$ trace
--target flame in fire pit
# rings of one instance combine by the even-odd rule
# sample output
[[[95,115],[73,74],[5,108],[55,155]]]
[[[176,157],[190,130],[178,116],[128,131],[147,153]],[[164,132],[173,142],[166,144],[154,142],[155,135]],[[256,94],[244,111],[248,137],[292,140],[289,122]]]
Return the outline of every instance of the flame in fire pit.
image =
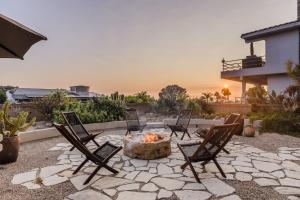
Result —
[[[153,133],[147,133],[144,135],[144,139],[143,142],[145,143],[149,143],[156,142],[163,139],[164,138],[160,135]]]

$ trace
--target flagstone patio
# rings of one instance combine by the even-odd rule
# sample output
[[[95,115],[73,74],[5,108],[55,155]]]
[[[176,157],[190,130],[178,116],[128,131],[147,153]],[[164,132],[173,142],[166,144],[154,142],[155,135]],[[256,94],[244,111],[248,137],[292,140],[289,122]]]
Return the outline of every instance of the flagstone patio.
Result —
[[[109,164],[121,172],[113,176],[108,170],[101,169],[88,185],[81,185],[87,177],[94,169],[96,165],[89,163],[76,175],[71,174],[79,164],[84,160],[84,156],[76,150],[69,152],[71,145],[67,143],[60,143],[49,149],[49,151],[62,151],[62,154],[56,159],[59,161],[51,166],[35,169],[17,174],[13,177],[12,184],[16,184],[21,185],[31,190],[39,189],[43,185],[48,187],[65,182],[70,181],[78,191],[64,198],[77,200],[84,199],[123,200],[127,199],[134,200],[152,200],[174,196],[182,200],[198,199],[201,200],[213,198],[224,199],[241,199],[238,194],[235,188],[226,183],[213,163],[209,163],[204,167],[196,163],[194,165],[202,183],[200,184],[196,182],[189,168],[182,172],[180,165],[184,163],[183,157],[176,146],[177,142],[182,142],[174,137],[172,140],[172,154],[167,158],[149,161],[133,159],[123,155],[122,151],[110,160]],[[281,194],[288,195],[290,199],[297,199],[300,195],[300,166],[293,161],[300,161],[300,148],[280,147],[277,154],[264,151],[249,145],[238,142],[231,142],[226,147],[232,154],[221,153],[218,160],[226,174],[228,180],[235,180],[243,182],[252,181],[263,187],[269,187]],[[103,143],[108,140],[113,143],[118,145],[122,145],[122,136],[118,135],[108,135],[96,138],[99,143]],[[160,132],[166,132],[163,128],[149,131]],[[97,147],[91,143],[87,145],[91,150]],[[183,142],[191,142],[187,138]],[[192,140],[196,140],[199,138],[193,137]]]

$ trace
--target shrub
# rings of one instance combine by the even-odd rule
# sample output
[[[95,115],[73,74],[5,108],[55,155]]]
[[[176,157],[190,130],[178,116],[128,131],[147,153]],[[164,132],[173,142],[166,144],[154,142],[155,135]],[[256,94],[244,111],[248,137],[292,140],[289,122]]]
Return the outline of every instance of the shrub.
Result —
[[[134,95],[130,95],[125,97],[125,102],[129,104],[149,104],[155,101],[155,99],[149,95],[148,95],[146,91],[141,91],[143,92],[140,92]]]
[[[119,100],[112,100],[111,98],[103,96],[104,97],[100,97],[96,98],[92,101],[81,102],[77,101],[71,101],[66,103],[58,109],[57,108],[54,112],[54,121],[58,123],[64,123],[64,121],[60,113],[60,112],[65,111],[73,111],[78,115],[82,122],[86,124],[91,123],[107,122],[110,121],[121,120],[124,118],[125,108],[123,101]]]
[[[197,116],[198,117],[207,117],[207,115],[211,115],[213,112],[213,111],[209,106],[209,105],[204,99],[200,98],[195,98],[193,99],[189,99],[187,103],[187,108],[193,110],[193,115]]]
[[[261,132],[274,132],[284,134],[289,134],[300,137],[300,130],[299,126],[300,120],[300,116],[292,112],[275,112],[270,114],[266,114],[265,116],[261,115],[262,121],[260,129]]]
[[[46,117],[47,120],[51,120],[55,117],[53,115],[55,110],[59,110],[61,107],[70,102],[74,101],[76,101],[72,99],[67,97],[67,95],[63,90],[59,90],[55,92],[42,98],[36,99],[33,101],[34,105],[39,112]]]
[[[0,89],[0,104],[4,104],[7,100],[7,98],[4,90]]]

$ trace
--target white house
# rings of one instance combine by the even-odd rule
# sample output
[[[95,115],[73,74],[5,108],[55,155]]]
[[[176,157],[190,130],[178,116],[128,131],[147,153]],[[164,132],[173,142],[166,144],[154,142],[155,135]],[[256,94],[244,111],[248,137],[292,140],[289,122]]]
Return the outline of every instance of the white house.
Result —
[[[289,60],[296,64],[299,64],[300,56],[300,0],[298,0],[298,20],[262,29],[247,33],[241,35],[241,38],[245,40],[246,43],[250,43],[251,50],[250,55],[244,59],[228,61],[223,60],[223,69],[221,73],[221,78],[224,79],[241,82],[242,86],[242,92],[241,96],[243,101],[245,99],[246,87],[247,83],[251,84],[268,86],[266,87],[270,93],[273,89],[278,94],[283,92],[289,85],[293,84],[293,80],[291,80],[286,71],[286,62]],[[258,42],[259,41],[265,41],[265,57],[259,57],[254,54],[253,43]]]

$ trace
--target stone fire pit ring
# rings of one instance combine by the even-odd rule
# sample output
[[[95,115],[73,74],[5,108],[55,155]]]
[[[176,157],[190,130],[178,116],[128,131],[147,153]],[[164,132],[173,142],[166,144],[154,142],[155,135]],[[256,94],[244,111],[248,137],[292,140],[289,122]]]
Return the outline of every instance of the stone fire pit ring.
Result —
[[[124,155],[125,155],[131,158],[146,160],[151,160],[163,158],[168,157],[171,153],[171,140],[170,136],[165,134],[159,133],[139,133],[137,134],[133,134],[125,136],[123,140],[124,146]],[[145,142],[145,135],[147,135],[149,134],[153,135],[154,134],[158,136],[160,140],[149,142]]]

